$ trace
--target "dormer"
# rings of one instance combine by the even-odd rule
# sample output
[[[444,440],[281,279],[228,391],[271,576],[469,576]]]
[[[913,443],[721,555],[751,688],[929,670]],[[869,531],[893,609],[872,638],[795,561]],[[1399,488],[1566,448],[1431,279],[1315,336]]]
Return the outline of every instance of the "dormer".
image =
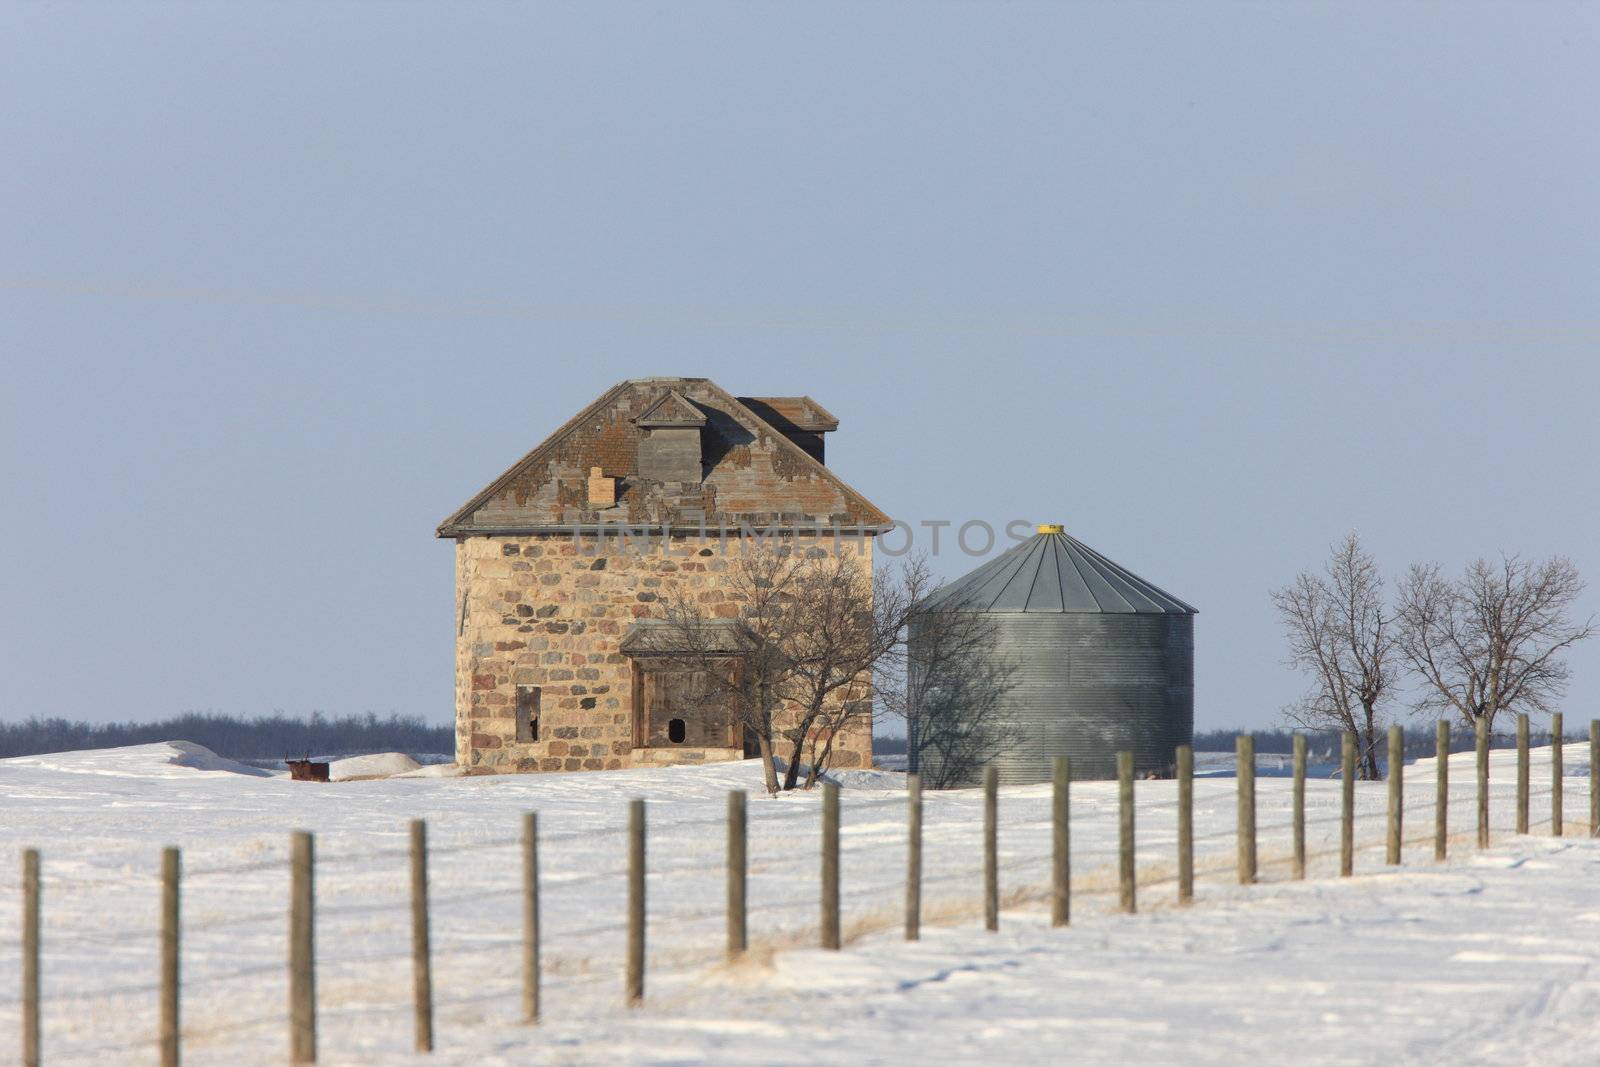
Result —
[[[739,397],[739,401],[820,463],[826,462],[823,435],[838,429],[838,420],[809,396],[789,396],[785,397]]]
[[[640,479],[664,482],[697,483],[701,482],[703,460],[702,431],[706,423],[706,415],[676,390],[669,390],[634,421],[643,434],[638,447],[637,474]]]

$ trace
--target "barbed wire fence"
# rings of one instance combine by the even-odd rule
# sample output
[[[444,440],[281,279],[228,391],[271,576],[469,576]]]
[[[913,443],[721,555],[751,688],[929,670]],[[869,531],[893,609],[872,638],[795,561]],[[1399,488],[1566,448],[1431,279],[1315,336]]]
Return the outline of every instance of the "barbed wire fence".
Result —
[[[852,833],[842,838],[838,786],[826,783],[818,855],[811,809],[772,816],[794,821],[794,832],[748,836],[743,791],[733,791],[725,816],[672,819],[674,804],[632,802],[628,827],[552,830],[527,814],[519,831],[429,843],[424,822],[412,822],[406,847],[320,847],[307,832],[260,845],[259,859],[184,868],[175,848],[148,872],[55,874],[31,847],[22,854],[22,936],[0,940],[0,952],[20,956],[21,989],[0,997],[0,1012],[17,1020],[24,1067],[145,1060],[173,1067],[189,1054],[222,1054],[247,1040],[255,1055],[277,1029],[292,1063],[316,1063],[320,1044],[345,1052],[394,1050],[393,1028],[410,1019],[417,1051],[434,1047],[436,1016],[446,1013],[450,1027],[527,1024],[577,1011],[601,998],[668,1005],[683,980],[770,958],[775,950],[815,943],[829,950],[899,927],[916,939],[924,922],[947,925],[981,916],[986,927],[997,930],[1003,910],[1048,902],[1054,926],[1069,924],[1073,899],[1115,899],[1118,910],[1136,911],[1140,892],[1178,884],[1171,905],[1190,905],[1195,876],[1253,884],[1269,869],[1304,879],[1308,863],[1339,858],[1341,873],[1354,873],[1353,855],[1383,848],[1382,871],[1404,863],[1404,851],[1432,843],[1436,860],[1465,839],[1487,844],[1491,793],[1513,796],[1516,832],[1565,833],[1568,823],[1560,745],[1551,750],[1549,785],[1535,786],[1524,726],[1519,738],[1515,791],[1489,777],[1489,745],[1480,730],[1475,788],[1458,797],[1435,782],[1430,797],[1390,787],[1383,835],[1359,834],[1348,787],[1338,805],[1307,803],[1305,748],[1295,754],[1293,807],[1258,807],[1254,786],[1255,755],[1242,736],[1236,778],[1238,817],[1234,828],[1193,833],[1194,761],[1181,759],[1177,799],[1139,808],[1129,759],[1118,784],[1116,845],[1071,848],[1071,768],[1058,765],[1049,818],[1003,823],[995,775],[984,780],[980,858],[971,859],[971,822],[924,823],[921,787],[852,800]],[[1600,837],[1600,724],[1590,725],[1587,833]],[[904,849],[905,872],[843,883],[842,871],[884,872],[883,863],[850,863],[886,846]],[[621,861],[541,871],[540,859],[580,845],[586,860],[605,852]],[[670,854],[649,852],[648,812],[662,810]],[[723,867],[728,891],[720,901],[692,882]],[[71,923],[46,925],[47,901],[69,901]],[[1260,854],[1256,840],[1287,836],[1293,847]],[[288,959],[263,951],[288,925]],[[1438,776],[1448,774],[1449,733],[1440,730]],[[1239,844],[1235,855],[1195,853],[1231,838]],[[111,918],[104,929],[83,928],[84,912]],[[1338,846],[1309,847],[1338,826]],[[129,907],[129,895],[149,897],[150,911]],[[1546,801],[1549,814],[1534,819],[1532,805]],[[1391,735],[1391,751],[1404,751],[1404,736]],[[800,891],[821,870],[816,894]],[[264,906],[270,891],[290,906]],[[159,922],[121,921],[153,913]],[[1462,827],[1454,812],[1476,812]],[[1172,860],[1150,859],[1158,845]]]

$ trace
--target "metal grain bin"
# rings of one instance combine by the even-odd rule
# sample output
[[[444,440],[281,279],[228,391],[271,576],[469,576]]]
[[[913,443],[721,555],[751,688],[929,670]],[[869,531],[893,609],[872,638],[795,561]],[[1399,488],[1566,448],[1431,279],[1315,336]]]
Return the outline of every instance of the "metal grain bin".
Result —
[[[930,788],[975,785],[985,766],[996,766],[1002,783],[1021,784],[1049,781],[1056,756],[1071,757],[1073,779],[1115,778],[1117,751],[1132,750],[1137,773],[1171,773],[1177,746],[1193,741],[1193,607],[1153,586],[1052,525],[1042,525],[1037,535],[936,592],[912,630],[910,763]]]

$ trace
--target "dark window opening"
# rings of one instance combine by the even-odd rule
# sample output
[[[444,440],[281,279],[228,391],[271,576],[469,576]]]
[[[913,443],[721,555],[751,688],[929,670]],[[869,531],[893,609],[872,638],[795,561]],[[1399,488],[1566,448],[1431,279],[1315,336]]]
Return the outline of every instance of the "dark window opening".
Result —
[[[539,719],[541,690],[540,686],[518,685],[516,691],[516,740],[520,742],[535,742],[539,740]]]
[[[686,734],[686,722],[681,718],[674,718],[669,721],[668,728],[668,738],[673,743],[681,743],[685,740]]]

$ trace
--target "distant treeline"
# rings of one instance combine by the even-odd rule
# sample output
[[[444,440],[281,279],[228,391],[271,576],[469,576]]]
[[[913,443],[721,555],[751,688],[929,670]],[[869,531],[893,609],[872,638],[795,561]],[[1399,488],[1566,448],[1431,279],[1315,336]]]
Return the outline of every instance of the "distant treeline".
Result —
[[[417,716],[363,714],[331,716],[315,712],[303,719],[280,714],[248,719],[212,713],[189,713],[156,722],[99,723],[35,717],[18,723],[0,723],[0,758],[71,750],[109,748],[182,739],[200,744],[224,757],[241,760],[275,760],[307,756],[337,756],[394,750],[414,755],[454,752],[454,727],[447,725],[430,725]],[[1307,731],[1308,745],[1312,761],[1338,761],[1340,736],[1334,731]],[[1238,730],[1207,730],[1193,735],[1196,752],[1233,752]],[[1258,753],[1292,753],[1293,732],[1280,729],[1252,730]],[[1407,754],[1413,757],[1433,754],[1435,741],[1432,729],[1407,728]],[[905,754],[908,748],[905,736],[875,736],[873,750],[878,755]],[[1473,747],[1473,736],[1464,728],[1453,729],[1452,751],[1467,751]],[[1490,741],[1494,748],[1514,747],[1515,737],[1509,729],[1497,731]],[[1549,743],[1548,731],[1535,731],[1531,739],[1535,745]]]
[[[454,727],[429,725],[419,717],[394,715],[381,718],[375,714],[330,716],[316,712],[303,719],[280,714],[265,717],[245,718],[209,713],[189,713],[156,722],[96,723],[37,717],[15,723],[0,723],[0,758],[70,750],[108,748],[177,740],[197,743],[222,756],[238,760],[272,760],[310,755],[333,756],[389,751],[409,753],[451,753],[454,749]]]
[[[908,739],[903,735],[883,735],[875,734],[873,738],[873,755],[905,755],[908,751]]]
[[[1239,733],[1249,732],[1253,736],[1257,753],[1287,754],[1293,751],[1293,731],[1274,729],[1267,730],[1257,729],[1252,731],[1234,730],[1218,730],[1196,731],[1192,746],[1197,752],[1234,752]],[[1341,742],[1337,733],[1332,731],[1306,731],[1308,750],[1314,762],[1320,755],[1337,761]]]
[[[1281,729],[1257,729],[1252,731],[1216,730],[1195,732],[1193,746],[1196,751],[1231,752],[1235,750],[1236,739],[1241,732],[1251,732],[1257,753],[1292,754],[1294,731]],[[1336,731],[1298,731],[1306,734],[1309,758],[1314,762],[1337,762],[1341,749],[1340,733]],[[1405,726],[1405,750],[1408,757],[1432,756],[1436,750],[1435,728],[1432,722]],[[1471,751],[1475,746],[1475,735],[1463,725],[1451,723],[1451,752]],[[1490,737],[1490,748],[1515,748],[1514,719],[1506,715],[1506,729],[1497,729]],[[1530,744],[1535,746],[1551,744],[1551,733],[1546,728],[1530,730]],[[1386,728],[1379,742],[1379,751],[1387,750]],[[1574,741],[1584,738],[1570,734],[1567,740]]]
[[[1340,759],[1341,741],[1337,731],[1306,731],[1309,759],[1313,762],[1336,762]],[[1258,754],[1292,754],[1294,731],[1279,729],[1259,729],[1251,731]],[[1234,752],[1239,730],[1208,730],[1194,733],[1193,748],[1198,752]],[[1436,740],[1431,726],[1407,726],[1405,750],[1410,758],[1434,755]],[[902,736],[875,736],[873,747],[876,755],[897,755],[907,753],[907,739]],[[1470,751],[1475,745],[1474,736],[1462,726],[1452,724],[1451,748],[1453,752]],[[1491,737],[1491,748],[1507,748],[1516,746],[1513,726],[1505,730],[1497,730]],[[1536,746],[1551,743],[1548,730],[1536,730],[1530,733],[1530,743]],[[1569,735],[1568,741],[1584,740],[1586,735]],[[1380,751],[1386,748],[1386,738],[1380,744]]]

